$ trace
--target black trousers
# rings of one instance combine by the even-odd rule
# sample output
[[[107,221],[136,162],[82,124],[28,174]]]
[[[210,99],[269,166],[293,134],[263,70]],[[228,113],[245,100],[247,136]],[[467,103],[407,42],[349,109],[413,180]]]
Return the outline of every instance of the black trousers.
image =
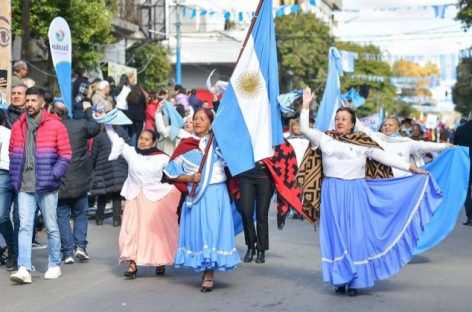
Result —
[[[269,249],[268,224],[268,212],[271,200],[274,190],[274,184],[267,169],[263,166],[260,165],[239,175],[240,199],[238,206],[238,210],[242,216],[244,231],[246,245],[250,248],[257,248],[257,250],[264,251]],[[253,215],[256,210],[257,232],[254,224]]]
[[[97,198],[97,202],[96,219],[101,220],[105,219],[105,209],[108,198],[111,198],[112,202],[112,208],[113,220],[120,220],[121,218],[121,206],[122,200],[121,196],[119,192],[115,192],[117,193],[113,193],[105,195],[98,195]]]
[[[464,205],[466,216],[468,220],[472,220],[472,188],[472,184],[469,180],[469,185],[468,187],[466,199]]]

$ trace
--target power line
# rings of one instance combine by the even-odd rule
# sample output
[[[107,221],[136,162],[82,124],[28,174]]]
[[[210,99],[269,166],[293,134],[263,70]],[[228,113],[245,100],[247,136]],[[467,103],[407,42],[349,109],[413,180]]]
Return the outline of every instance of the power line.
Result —
[[[443,36],[445,35],[438,36],[434,36],[419,38],[418,37],[412,38],[387,38],[367,39],[363,39],[362,37],[358,39],[353,38],[351,39],[346,39],[344,40],[355,42],[385,42],[400,41],[398,42],[407,41],[430,40],[431,39],[450,39],[451,37],[455,38],[464,37],[464,35],[462,34],[456,34],[458,35],[453,35]],[[466,37],[470,38],[470,35]]]

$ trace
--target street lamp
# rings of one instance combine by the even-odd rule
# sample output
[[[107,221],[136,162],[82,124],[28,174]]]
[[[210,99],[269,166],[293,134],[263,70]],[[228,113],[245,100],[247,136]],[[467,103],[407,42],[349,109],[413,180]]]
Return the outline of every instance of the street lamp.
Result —
[[[176,9],[176,62],[176,84],[181,84],[181,32],[180,9],[181,5],[185,3],[185,0],[173,0],[174,5],[175,3]]]

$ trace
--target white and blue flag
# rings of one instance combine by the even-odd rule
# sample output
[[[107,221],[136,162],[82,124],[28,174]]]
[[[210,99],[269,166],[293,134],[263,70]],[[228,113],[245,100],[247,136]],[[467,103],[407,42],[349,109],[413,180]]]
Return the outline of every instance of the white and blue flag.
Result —
[[[48,32],[48,36],[50,44],[50,49],[53,62],[55,69],[59,87],[70,117],[72,114],[72,69],[71,65],[72,57],[72,49],[71,32],[67,21],[61,17],[55,17],[51,23]]]
[[[264,0],[260,10],[256,15],[256,20],[247,41],[244,49],[234,70],[212,126],[216,140],[222,152],[224,158],[232,175],[236,175],[254,167],[256,161],[272,156],[274,152],[273,147],[283,142],[283,136],[280,107],[277,101],[279,90],[277,55],[271,0]]]
[[[327,80],[321,103],[316,114],[315,127],[321,131],[334,130],[334,122],[336,111],[341,105],[340,77],[343,73],[341,54],[339,52],[334,46],[329,49],[329,64]]]

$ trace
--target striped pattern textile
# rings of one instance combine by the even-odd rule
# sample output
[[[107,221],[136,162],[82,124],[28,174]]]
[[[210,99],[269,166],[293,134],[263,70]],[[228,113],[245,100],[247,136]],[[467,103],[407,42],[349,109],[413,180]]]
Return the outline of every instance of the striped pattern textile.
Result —
[[[322,179],[324,176],[322,166],[322,155],[319,148],[314,150],[309,146],[305,153],[297,175],[297,183],[302,188],[303,194],[303,216],[313,223],[319,220],[320,210],[320,202]],[[326,132],[333,138],[346,143],[368,147],[382,148],[366,134],[362,132],[358,131],[353,133],[343,134],[335,132]],[[374,179],[381,178],[389,178],[393,177],[393,173],[391,167],[382,164],[374,160],[367,159],[366,168],[366,178]]]

